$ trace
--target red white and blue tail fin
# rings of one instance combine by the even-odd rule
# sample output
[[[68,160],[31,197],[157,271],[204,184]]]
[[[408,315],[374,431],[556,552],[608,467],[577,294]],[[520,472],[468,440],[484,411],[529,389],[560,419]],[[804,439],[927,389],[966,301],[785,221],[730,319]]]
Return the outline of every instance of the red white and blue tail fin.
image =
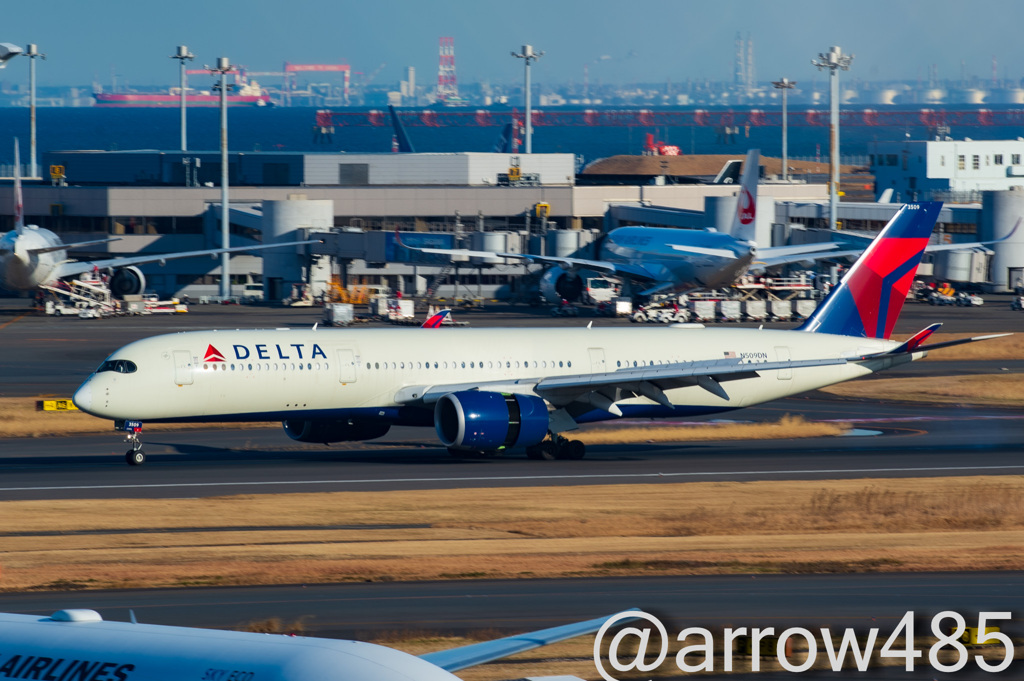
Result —
[[[921,202],[904,205],[890,221],[847,273],[839,284],[802,326],[800,330],[820,333],[886,339],[890,337],[914,279],[915,274],[942,206],[942,202]]]
[[[421,326],[421,328],[439,328],[445,322],[447,317],[451,314],[451,309],[442,309],[426,320]]]

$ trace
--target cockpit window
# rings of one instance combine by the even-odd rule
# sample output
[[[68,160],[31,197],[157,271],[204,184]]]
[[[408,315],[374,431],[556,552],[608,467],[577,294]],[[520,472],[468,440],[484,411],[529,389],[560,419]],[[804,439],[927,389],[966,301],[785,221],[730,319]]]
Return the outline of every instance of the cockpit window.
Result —
[[[126,374],[137,372],[137,367],[135,363],[128,360],[118,359],[120,360],[108,360],[102,363],[96,372],[99,373],[110,371]]]

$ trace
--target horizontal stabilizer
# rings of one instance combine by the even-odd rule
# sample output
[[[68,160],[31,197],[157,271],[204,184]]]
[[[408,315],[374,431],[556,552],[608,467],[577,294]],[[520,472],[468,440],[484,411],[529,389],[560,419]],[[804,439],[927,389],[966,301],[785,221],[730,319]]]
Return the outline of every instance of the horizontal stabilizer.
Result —
[[[450,672],[456,671],[506,657],[571,638],[596,632],[611,618],[607,616],[591,620],[540,630],[487,642],[479,643],[448,650],[423,654],[420,658]],[[619,621],[629,621],[628,617]]]
[[[935,323],[922,330],[900,345],[893,349],[885,352],[866,356],[866,359],[910,353],[921,352],[1002,337],[1013,335],[1012,333],[993,334],[952,340],[929,344],[923,344],[937,329],[941,327],[941,323]]]

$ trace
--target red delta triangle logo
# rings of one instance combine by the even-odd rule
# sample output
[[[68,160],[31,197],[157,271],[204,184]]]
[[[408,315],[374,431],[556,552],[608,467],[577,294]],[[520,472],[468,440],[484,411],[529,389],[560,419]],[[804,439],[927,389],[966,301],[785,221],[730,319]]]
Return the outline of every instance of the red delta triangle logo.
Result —
[[[208,347],[205,355],[203,361],[206,362],[224,362],[225,360],[221,352],[211,345],[208,345]]]
[[[746,187],[742,187],[739,195],[737,207],[737,215],[741,224],[748,225],[754,221],[756,213],[756,204],[750,192]]]

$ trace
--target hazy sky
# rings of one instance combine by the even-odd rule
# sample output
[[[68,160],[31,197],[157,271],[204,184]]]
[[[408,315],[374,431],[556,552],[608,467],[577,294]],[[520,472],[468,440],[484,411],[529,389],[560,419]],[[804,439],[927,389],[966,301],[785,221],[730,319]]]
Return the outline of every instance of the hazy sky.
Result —
[[[991,78],[993,57],[999,60],[999,78],[1024,76],[1024,0],[867,0],[836,2],[825,0],[645,0],[546,0],[539,2],[497,2],[489,0],[212,0],[208,2],[133,0],[11,0],[3,6],[0,42],[37,43],[48,59],[38,64],[39,85],[85,85],[95,80],[108,86],[116,73],[120,84],[170,85],[177,81],[176,63],[167,58],[178,44],[186,44],[197,56],[196,67],[226,56],[251,70],[278,71],[283,63],[349,63],[355,72],[371,73],[384,63],[375,83],[398,84],[407,65],[416,67],[418,84],[436,83],[439,36],[454,37],[458,78],[508,84],[522,81],[522,62],[508,55],[527,42],[546,53],[532,71],[536,82],[582,80],[585,65],[590,64],[590,80],[619,83],[731,79],[737,32],[753,37],[758,79],[823,80],[809,60],[833,44],[857,56],[848,77],[872,80],[924,78],[934,63],[940,78],[960,78],[962,62],[967,74]],[[28,59],[19,58],[0,71],[0,79],[10,84],[28,83]]]

